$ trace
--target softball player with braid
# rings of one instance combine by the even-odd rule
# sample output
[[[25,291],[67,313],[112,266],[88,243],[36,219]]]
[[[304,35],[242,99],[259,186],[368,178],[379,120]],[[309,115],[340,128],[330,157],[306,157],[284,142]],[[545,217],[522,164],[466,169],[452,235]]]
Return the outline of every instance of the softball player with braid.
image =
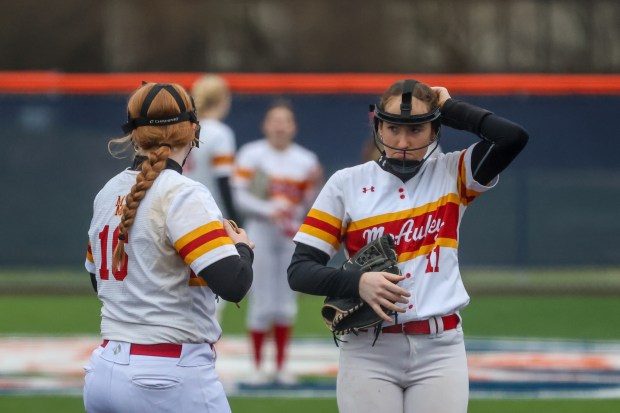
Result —
[[[221,328],[215,318],[215,295],[234,302],[241,301],[252,283],[252,245],[243,229],[235,229],[224,217],[205,186],[182,175],[182,164],[197,141],[199,127],[190,96],[180,85],[146,83],[132,94],[128,103],[128,121],[123,128],[128,135],[110,143],[132,144],[137,151],[133,166],[110,179],[96,196],[90,229],[86,266],[102,304],[101,334],[104,342],[93,353],[85,370],[84,403],[87,412],[137,412],[230,412],[230,407],[215,371],[215,345],[221,334]]]
[[[468,403],[468,374],[460,311],[470,302],[459,273],[458,257],[459,225],[466,208],[477,196],[496,185],[499,173],[507,167],[526,145],[529,136],[522,127],[479,107],[452,99],[446,88],[429,86],[412,80],[398,81],[387,89],[374,109],[375,142],[384,148],[380,159],[338,171],[328,180],[294,239],[297,244],[288,272],[291,289],[311,294],[361,298],[383,318],[384,322],[375,344],[373,331],[345,335],[341,344],[337,388],[337,400],[340,413],[376,412],[380,411],[413,413],[440,412],[453,413],[466,412]],[[326,263],[342,244],[350,257],[363,246],[384,233],[394,237],[401,275],[379,272],[346,271],[327,267]],[[432,156],[439,142],[441,125],[472,132],[482,139],[464,150]]]
[[[230,180],[233,169],[236,146],[235,132],[222,120],[229,114],[232,98],[228,85],[224,79],[216,75],[209,74],[202,76],[195,81],[190,91],[195,103],[197,116],[200,122],[200,148],[191,152],[183,169],[184,175],[205,185],[225,216],[239,223],[241,222],[232,198]],[[226,300],[217,300],[216,307],[216,318],[220,322],[225,306]]]

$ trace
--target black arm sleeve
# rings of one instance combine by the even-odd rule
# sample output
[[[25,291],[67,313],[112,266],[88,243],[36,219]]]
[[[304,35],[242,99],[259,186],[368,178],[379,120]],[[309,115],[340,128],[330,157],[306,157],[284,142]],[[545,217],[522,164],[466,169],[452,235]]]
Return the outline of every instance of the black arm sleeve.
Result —
[[[221,195],[221,198],[225,208],[229,215],[229,216],[225,218],[234,220],[240,227],[242,224],[241,219],[234,205],[231,192],[229,180],[228,176],[217,177],[216,181],[219,191]]]
[[[240,257],[234,256],[226,257],[210,265],[201,271],[198,275],[203,278],[214,293],[225,300],[233,302],[238,302],[242,300],[248,291],[252,283],[253,277],[252,263],[253,261],[253,252],[247,244],[241,243],[237,243],[236,247]]]
[[[344,297],[359,297],[359,283],[363,272],[359,271],[346,271],[341,269],[328,267],[326,265],[329,260],[329,255],[315,248],[302,243],[297,243],[295,251],[290,265],[288,268],[288,279],[291,289],[308,294],[323,296]]]
[[[97,286],[96,275],[92,273],[88,273],[90,274],[90,278],[92,286],[96,294],[98,291]]]
[[[524,148],[529,138],[528,133],[519,125],[479,107],[452,99],[448,99],[442,108],[442,124],[456,129],[469,131],[479,136],[483,140],[474,146],[472,157],[472,164],[473,176],[476,181],[483,184],[487,184],[508,166]]]

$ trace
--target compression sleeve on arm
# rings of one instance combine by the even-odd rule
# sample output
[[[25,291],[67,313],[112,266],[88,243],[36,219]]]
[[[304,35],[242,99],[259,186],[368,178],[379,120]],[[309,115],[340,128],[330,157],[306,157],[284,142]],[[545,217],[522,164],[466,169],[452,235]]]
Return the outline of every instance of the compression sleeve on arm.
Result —
[[[234,220],[237,224],[241,225],[241,222],[232,199],[232,194],[229,181],[231,177],[227,176],[221,176],[216,179],[217,185],[225,208],[229,215],[227,218]]]
[[[346,271],[341,269],[328,267],[326,265],[329,260],[329,255],[315,248],[302,243],[297,243],[295,251],[290,265],[288,268],[288,279],[291,289],[308,294],[323,296],[346,297],[359,297],[359,283],[363,272],[359,271]]]
[[[472,155],[472,165],[473,176],[476,181],[483,184],[490,182],[512,162],[525,146],[529,138],[528,133],[519,125],[474,105],[449,98],[442,107],[442,124],[456,129],[469,131],[480,137],[482,141],[475,145]]]
[[[92,273],[88,273],[90,274],[90,278],[92,286],[96,294],[98,291],[97,286],[96,275]]]
[[[235,245],[240,256],[228,256],[210,265],[202,270],[198,275],[203,278],[214,293],[225,300],[233,302],[238,302],[242,300],[248,291],[252,283],[253,277],[252,263],[253,261],[253,252],[247,244],[239,243]]]

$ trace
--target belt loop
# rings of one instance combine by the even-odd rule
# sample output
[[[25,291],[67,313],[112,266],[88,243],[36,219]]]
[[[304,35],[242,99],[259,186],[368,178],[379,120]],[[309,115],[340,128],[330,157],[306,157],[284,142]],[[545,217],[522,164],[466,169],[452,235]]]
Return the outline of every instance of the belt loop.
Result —
[[[442,336],[444,331],[444,327],[443,318],[441,317],[432,317],[434,318],[437,325],[437,330],[436,337],[440,337]]]
[[[431,339],[435,338],[437,334],[437,324],[435,320],[435,317],[432,317],[427,320],[427,321],[429,325],[429,331],[430,329],[429,338]]]
[[[212,350],[214,357],[214,363],[217,359],[217,352],[215,344],[211,343],[209,343],[210,349]]]

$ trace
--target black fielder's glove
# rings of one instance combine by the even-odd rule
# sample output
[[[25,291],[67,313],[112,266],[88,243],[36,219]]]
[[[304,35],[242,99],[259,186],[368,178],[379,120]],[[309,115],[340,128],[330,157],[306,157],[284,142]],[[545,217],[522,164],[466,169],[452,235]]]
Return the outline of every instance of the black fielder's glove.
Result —
[[[360,298],[354,298],[326,297],[321,310],[322,316],[327,327],[336,335],[346,334],[351,332],[356,333],[361,329],[366,329],[380,326],[383,320],[369,305]],[[387,272],[395,274],[400,274],[397,264],[398,262],[393,237],[389,233],[373,241],[362,248],[352,257],[342,265],[342,269],[351,270],[360,270],[364,272]]]

